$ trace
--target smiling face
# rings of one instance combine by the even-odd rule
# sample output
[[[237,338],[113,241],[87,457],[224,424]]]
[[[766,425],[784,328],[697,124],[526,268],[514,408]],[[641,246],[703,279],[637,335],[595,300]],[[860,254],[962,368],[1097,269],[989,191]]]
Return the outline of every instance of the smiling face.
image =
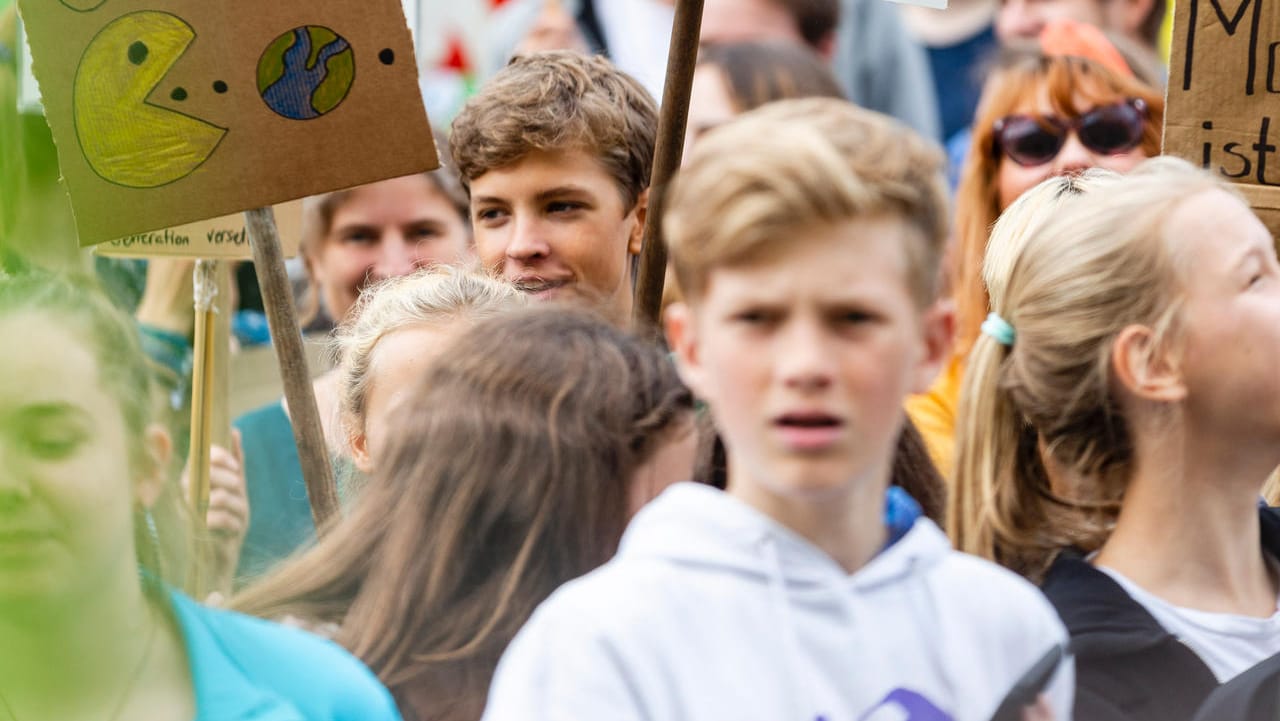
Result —
[[[312,273],[328,311],[336,322],[344,319],[364,287],[384,279],[402,276],[429,265],[458,263],[470,256],[469,236],[465,221],[445,194],[426,176],[419,174],[384,181],[352,189],[334,210],[327,232],[310,255]]]
[[[632,257],[639,253],[647,199],[644,193],[634,207],[627,208],[618,185],[604,167],[586,151],[576,150],[533,151],[512,165],[487,172],[471,181],[471,205],[477,251],[484,266],[536,299],[567,301],[597,310],[615,322],[626,322],[630,315],[632,286],[628,269]]]
[[[1182,337],[1181,368],[1186,386],[1186,407],[1192,419],[1244,448],[1250,439],[1274,447],[1280,440],[1280,377],[1274,364],[1280,355],[1280,270],[1273,241],[1267,229],[1241,200],[1219,189],[1196,194],[1170,217],[1166,226],[1183,272],[1182,292],[1185,304],[1179,323]]]
[[[835,225],[805,228],[763,255],[744,264],[712,269],[704,296],[691,307],[674,308],[667,326],[688,383],[710,406],[729,455],[729,491],[758,507],[783,499],[822,502],[843,496],[864,483],[886,482],[897,437],[903,422],[903,399],[908,393],[924,391],[938,368],[947,343],[945,325],[935,310],[922,310],[910,293],[905,245],[912,230],[897,217],[873,216]]]
[[[137,580],[131,513],[135,474],[127,451],[138,441],[127,437],[125,420],[119,401],[102,387],[96,359],[83,341],[46,314],[27,312],[0,319],[0,338],[23,338],[0,355],[0,604],[58,599],[69,594],[95,593],[122,578]]]

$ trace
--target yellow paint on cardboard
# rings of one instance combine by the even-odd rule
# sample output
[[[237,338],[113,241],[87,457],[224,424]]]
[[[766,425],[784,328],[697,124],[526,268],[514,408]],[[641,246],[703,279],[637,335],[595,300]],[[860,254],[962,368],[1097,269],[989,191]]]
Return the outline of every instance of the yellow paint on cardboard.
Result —
[[[78,67],[73,94],[76,131],[84,156],[94,171],[106,181],[129,187],[148,188],[162,186],[189,175],[212,155],[227,130],[199,119],[148,103],[148,98],[196,37],[188,23],[168,12],[142,11],[124,15],[106,26],[87,47]]]

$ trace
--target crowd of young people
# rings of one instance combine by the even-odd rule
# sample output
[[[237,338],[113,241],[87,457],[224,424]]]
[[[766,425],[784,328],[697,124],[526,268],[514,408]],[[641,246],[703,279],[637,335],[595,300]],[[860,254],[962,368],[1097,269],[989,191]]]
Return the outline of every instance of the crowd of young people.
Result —
[[[669,188],[649,188],[659,109],[645,86],[602,57],[564,49],[520,55],[478,90],[451,125],[444,169],[308,199],[302,251],[315,303],[334,323],[335,369],[314,382],[344,510],[317,534],[282,401],[240,418],[243,453],[215,449],[218,493],[210,505],[212,539],[195,535],[138,326],[89,279],[41,270],[12,255],[0,277],[0,721],[103,719],[711,720],[946,721],[1275,718],[1280,704],[1280,518],[1262,496],[1280,461],[1280,268],[1274,239],[1230,184],[1159,152],[1163,97],[1099,30],[1051,22],[1039,47],[1008,50],[987,75],[953,205],[943,149],[900,122],[848,102],[814,50],[759,42],[707,44],[697,70],[684,165]],[[672,256],[661,340],[628,329],[644,224],[655,206]],[[210,545],[240,562],[230,596],[188,597]],[[1150,17],[1149,2],[1119,18]]]

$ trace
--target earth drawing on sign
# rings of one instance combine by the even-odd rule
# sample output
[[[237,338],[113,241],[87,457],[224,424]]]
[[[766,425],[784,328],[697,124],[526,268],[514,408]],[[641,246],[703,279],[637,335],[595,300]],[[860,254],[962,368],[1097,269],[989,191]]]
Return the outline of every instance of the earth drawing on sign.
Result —
[[[336,108],[347,96],[351,88],[355,72],[354,53],[348,41],[327,27],[310,25],[297,28],[281,35],[269,45],[260,58],[257,70],[257,84],[260,95],[271,110],[283,117],[298,120],[307,120],[320,117]]]

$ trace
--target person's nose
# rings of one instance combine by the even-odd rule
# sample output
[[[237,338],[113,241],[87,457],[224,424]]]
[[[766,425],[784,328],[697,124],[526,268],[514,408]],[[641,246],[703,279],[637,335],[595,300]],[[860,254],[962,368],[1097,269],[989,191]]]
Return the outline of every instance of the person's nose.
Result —
[[[32,485],[28,470],[21,454],[12,451],[7,443],[0,442],[0,509],[17,506],[30,498]]]
[[[832,385],[835,373],[832,353],[822,324],[815,319],[797,318],[791,322],[780,343],[779,379],[790,389],[806,393],[823,389]]]
[[[398,233],[390,233],[384,237],[379,249],[379,253],[373,269],[373,274],[380,279],[384,279],[398,277],[412,273],[419,267],[417,243]]]
[[[506,250],[506,255],[513,260],[525,263],[545,258],[551,254],[551,248],[544,223],[540,219],[524,214],[518,214],[513,217],[511,234]]]
[[[1054,159],[1054,175],[1062,175],[1082,172],[1097,165],[1096,159],[1091,151],[1080,142],[1076,132],[1072,131],[1068,135],[1062,148]]]

